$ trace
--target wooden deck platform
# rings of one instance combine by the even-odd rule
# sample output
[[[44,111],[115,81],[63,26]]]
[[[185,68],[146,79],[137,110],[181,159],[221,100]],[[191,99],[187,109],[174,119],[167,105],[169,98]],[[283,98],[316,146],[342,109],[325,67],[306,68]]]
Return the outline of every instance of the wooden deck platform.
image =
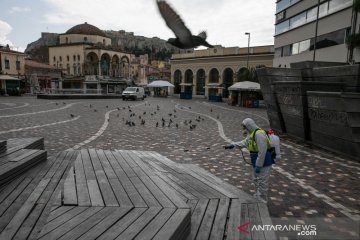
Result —
[[[195,165],[187,165],[177,164],[155,152],[123,151],[107,151],[90,149],[86,150],[63,152],[43,163],[36,166],[0,189],[0,239],[193,239],[275,239],[274,232],[258,232],[246,234],[237,228],[243,223],[259,224],[271,224],[271,222],[266,205],[257,202],[251,197],[235,187],[221,180]]]
[[[10,181],[18,175],[32,167],[42,161],[44,161],[47,159],[47,155],[46,151],[38,149],[43,148],[43,138],[29,138],[25,139],[11,139],[0,145],[5,146],[5,148],[0,154],[0,186],[1,186]]]

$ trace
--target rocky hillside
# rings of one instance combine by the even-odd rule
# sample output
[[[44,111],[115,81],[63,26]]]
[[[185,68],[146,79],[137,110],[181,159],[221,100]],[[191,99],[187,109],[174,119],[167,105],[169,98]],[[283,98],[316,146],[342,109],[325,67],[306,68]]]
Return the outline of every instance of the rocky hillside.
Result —
[[[166,41],[157,37],[149,38],[142,36],[136,36],[131,32],[126,32],[123,30],[119,31],[104,31],[107,35],[112,41],[112,46],[115,49],[121,49],[124,51],[132,53],[136,55],[148,54],[150,60],[163,60],[170,59],[172,53],[180,53],[184,51],[166,43]],[[48,50],[48,46],[56,45],[58,42],[58,38],[59,34],[53,33],[42,33],[41,38],[36,41],[29,44],[28,45],[25,51],[32,59],[35,59],[41,62],[48,63],[49,61]]]

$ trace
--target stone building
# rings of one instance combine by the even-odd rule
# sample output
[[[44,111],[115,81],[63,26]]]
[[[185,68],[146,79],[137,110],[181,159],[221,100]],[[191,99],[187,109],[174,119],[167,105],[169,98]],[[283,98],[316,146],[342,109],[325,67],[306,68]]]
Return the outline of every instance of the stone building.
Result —
[[[23,79],[25,71],[25,54],[23,53],[11,50],[9,46],[0,46],[0,94],[4,94],[17,95],[20,93],[21,79]]]
[[[67,89],[81,90],[88,93],[121,93],[124,88],[130,83],[135,73],[132,69],[134,69],[133,62],[136,56],[111,47],[111,40],[103,31],[96,27],[85,22],[85,23],[74,26],[65,33],[59,35],[59,44],[49,47],[49,64],[55,67],[66,71],[63,77],[62,88]]]
[[[242,76],[247,72],[252,72],[255,68],[263,66],[273,66],[274,46],[270,45],[268,46],[261,46],[246,48],[233,47],[227,48],[217,46],[203,50],[197,50],[191,53],[181,54],[173,54],[171,61],[171,81],[175,86],[173,94],[188,93],[194,95],[207,97],[212,95],[228,97],[229,93],[228,88]],[[249,80],[247,79],[239,79],[242,80]]]

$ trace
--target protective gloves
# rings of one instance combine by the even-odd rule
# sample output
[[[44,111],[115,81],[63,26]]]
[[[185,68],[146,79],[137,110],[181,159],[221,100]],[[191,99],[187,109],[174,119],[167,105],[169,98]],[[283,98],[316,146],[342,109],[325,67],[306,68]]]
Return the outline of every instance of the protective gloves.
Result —
[[[261,170],[261,167],[257,166],[255,166],[255,173],[259,174]]]
[[[226,149],[231,149],[235,148],[235,145],[233,144],[229,144],[223,147]]]

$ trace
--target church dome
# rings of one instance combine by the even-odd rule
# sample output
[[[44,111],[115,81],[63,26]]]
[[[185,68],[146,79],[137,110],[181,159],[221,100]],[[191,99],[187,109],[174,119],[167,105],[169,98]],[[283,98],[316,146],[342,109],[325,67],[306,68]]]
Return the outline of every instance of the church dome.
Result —
[[[67,34],[73,34],[90,35],[95,35],[99,36],[106,37],[106,35],[103,31],[96,27],[86,22],[84,24],[80,24],[73,27],[69,29],[66,33]]]

